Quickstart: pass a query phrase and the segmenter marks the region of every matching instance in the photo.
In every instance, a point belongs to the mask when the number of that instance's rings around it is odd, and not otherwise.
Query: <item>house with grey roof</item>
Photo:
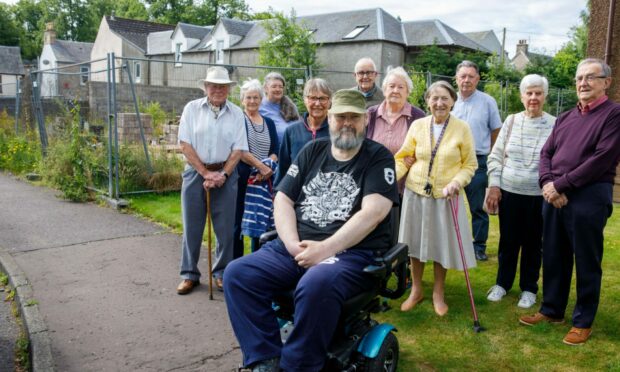
[[[145,77],[149,75],[148,64],[145,60],[148,48],[148,34],[169,31],[174,32],[178,26],[130,19],[113,16],[103,16],[101,21],[91,54],[92,65],[93,71],[102,71],[91,75],[92,81],[108,81],[105,71],[107,67],[107,53],[114,53],[116,58],[115,63],[115,77],[117,82],[126,82],[127,78],[120,68],[123,64],[122,58],[132,58],[130,69],[133,80],[137,83],[144,83]],[[165,43],[169,45],[170,41],[168,39]]]
[[[485,30],[487,31],[473,32],[468,32],[462,33],[466,36],[477,43],[483,46],[498,56],[502,56],[502,45],[497,36],[493,30]],[[504,50],[504,57],[508,56]]]
[[[25,72],[21,56],[20,48],[15,46],[0,46],[0,97],[15,97],[17,90],[17,83],[20,78],[24,76]]]
[[[38,68],[41,72],[38,77],[40,84],[42,97],[49,97],[62,96],[70,98],[85,98],[87,95],[86,85],[90,78],[90,54],[94,43],[79,42],[62,40],[57,40],[54,25],[52,22],[46,24],[46,28],[43,39],[44,44],[39,60]],[[54,73],[45,73],[46,70],[53,70]]]
[[[512,58],[511,63],[517,71],[524,71],[528,64],[537,59],[541,60],[545,62],[549,62],[552,58],[552,57],[537,53],[530,52],[527,40],[524,39],[519,41],[516,47],[516,52],[514,57]]]
[[[379,71],[384,71],[389,66],[403,65],[412,61],[423,46],[435,44],[448,50],[479,51],[490,54],[494,52],[496,46],[488,42],[495,35],[493,31],[479,42],[468,37],[438,20],[402,22],[381,8],[373,8],[296,17],[297,21],[311,32],[315,42],[319,45],[316,57],[323,68],[318,74],[325,78],[336,88],[351,86],[354,82],[351,72],[356,61],[360,58],[370,56],[376,63]],[[195,84],[196,76],[204,76],[205,66],[185,64],[181,62],[214,63],[228,65],[254,66],[258,64],[258,49],[261,41],[267,39],[267,33],[263,25],[271,20],[253,21],[244,21],[222,18],[194,47],[186,49],[179,54],[175,52],[163,53],[165,46],[149,48],[148,56],[160,60],[176,60],[175,66],[158,66],[151,64],[152,73],[149,77],[149,82],[173,86],[189,86]],[[240,81],[248,77],[257,77],[265,72],[249,68],[233,68],[233,76]]]

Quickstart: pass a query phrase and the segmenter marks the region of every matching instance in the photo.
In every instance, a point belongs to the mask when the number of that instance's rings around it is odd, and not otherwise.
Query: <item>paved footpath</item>
[[[55,191],[17,180],[4,173],[0,173],[0,248],[12,258],[25,274],[51,340],[52,357],[57,371],[232,371],[242,358],[230,326],[222,294],[214,290],[214,300],[209,302],[206,284],[201,286],[188,296],[176,295],[181,238],[152,223],[93,204],[81,204],[64,201],[55,196]],[[205,253],[199,267],[203,273],[207,272]]]

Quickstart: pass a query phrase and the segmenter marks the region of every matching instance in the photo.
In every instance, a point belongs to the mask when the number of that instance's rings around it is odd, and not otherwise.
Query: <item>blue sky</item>
[[[265,11],[270,6],[275,10],[289,13],[293,7],[298,15],[310,15],[333,12],[381,7],[394,16],[400,16],[402,20],[407,21],[430,19],[438,19],[460,32],[494,30],[501,43],[502,29],[506,27],[506,51],[513,57],[518,40],[527,39],[531,51],[552,55],[565,43],[569,40],[568,35],[572,26],[578,24],[580,11],[585,10],[587,0],[519,0],[501,1],[479,0],[414,0],[406,1],[400,0],[378,1],[359,0],[353,1],[313,0],[304,2],[280,0],[245,0],[253,11]]]

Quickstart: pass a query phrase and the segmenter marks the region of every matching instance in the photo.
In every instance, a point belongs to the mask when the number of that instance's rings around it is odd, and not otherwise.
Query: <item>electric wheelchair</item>
[[[386,299],[396,299],[401,297],[406,289],[408,254],[408,245],[396,242],[398,227],[398,207],[394,207],[391,212],[393,243],[391,248],[375,259],[375,263],[364,268],[365,272],[377,278],[374,287],[345,301],[335,334],[330,344],[323,371],[361,371],[372,372],[385,371],[392,372],[397,370],[399,352],[398,340],[394,334],[396,328],[388,323],[379,323],[371,318],[372,313],[384,312],[390,309]],[[280,330],[283,344],[294,326],[294,310],[293,291],[275,297],[273,306],[280,324]],[[262,235],[260,240],[262,244],[277,237],[277,233],[272,231]]]

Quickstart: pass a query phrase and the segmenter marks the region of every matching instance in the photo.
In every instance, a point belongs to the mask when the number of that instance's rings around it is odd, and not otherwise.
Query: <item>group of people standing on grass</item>
[[[543,303],[538,313],[518,319],[525,326],[543,322],[562,323],[567,305],[573,266],[577,276],[577,301],[573,315],[573,326],[563,341],[568,344],[583,344],[589,337],[599,301],[604,227],[612,208],[612,189],[616,166],[620,159],[620,106],[607,98],[606,91],[611,83],[611,70],[605,62],[595,59],[582,60],[574,74],[579,105],[556,118],[543,110],[549,88],[547,78],[532,73],[521,80],[520,92],[524,110],[508,116],[502,124],[495,99],[477,89],[480,78],[478,65],[465,60],[455,68],[456,91],[448,81],[437,81],[429,86],[424,96],[429,115],[407,102],[414,84],[402,66],[386,70],[381,87],[377,82],[378,70],[370,57],[358,60],[353,71],[357,85],[347,92],[356,91],[365,99],[365,137],[384,146],[394,157],[394,173],[386,169],[385,176],[396,181],[400,203],[399,241],[408,244],[412,279],[410,296],[402,303],[401,310],[410,311],[425,299],[422,279],[425,263],[433,260],[434,274],[432,301],[434,311],[442,317],[449,311],[443,295],[447,269],[463,269],[451,213],[455,207],[468,268],[488,259],[486,251],[490,214],[499,214],[500,233],[497,280],[488,293],[488,301],[499,301],[512,289],[521,252],[518,307],[531,308],[536,302],[540,269],[542,264]],[[295,178],[298,167],[296,157],[308,144],[330,135],[330,111],[334,94],[327,81],[317,77],[307,80],[302,97],[306,112],[300,116],[292,100],[285,95],[286,81],[279,72],[268,73],[262,85],[258,80],[248,80],[240,86],[241,109],[227,100],[233,82],[223,67],[210,67],[202,83],[206,96],[187,104],[180,119],[179,142],[188,162],[183,175],[182,201],[184,230],[179,294],[188,294],[199,282],[198,262],[208,201],[217,243],[213,274],[219,289],[224,288],[223,271],[230,262],[243,255],[243,235],[252,237],[252,252],[257,251],[259,233],[273,228],[273,197],[277,186],[287,175]],[[465,195],[471,212],[471,225],[467,219]],[[338,114],[349,113],[344,102]]]

